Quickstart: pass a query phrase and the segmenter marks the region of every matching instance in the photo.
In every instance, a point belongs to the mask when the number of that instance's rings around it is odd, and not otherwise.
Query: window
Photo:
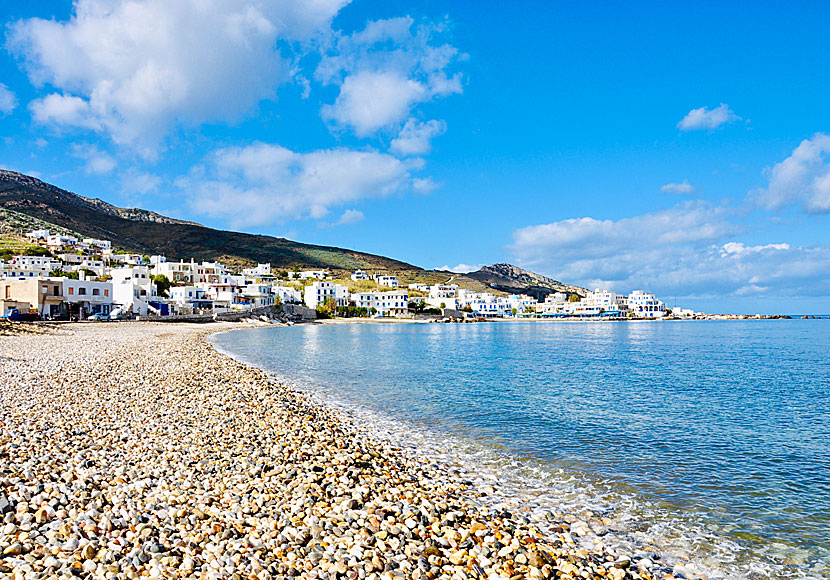
[[[70,295],[74,295],[74,289],[73,287],[69,287],[68,290],[68,294]]]
[[[105,289],[104,292],[104,296],[109,296],[109,292],[108,289]]]
[[[82,287],[78,289],[78,294],[81,295],[86,295],[86,288],[82,288]]]
[[[93,288],[92,294],[96,296],[100,295],[100,289],[95,288],[94,290]]]

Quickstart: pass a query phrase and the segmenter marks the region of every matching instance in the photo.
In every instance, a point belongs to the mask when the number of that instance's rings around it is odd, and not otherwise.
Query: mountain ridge
[[[20,229],[25,223],[19,216],[28,216],[30,224],[47,224],[58,230],[76,232],[85,237],[110,239],[115,247],[134,253],[165,255],[172,259],[218,260],[233,268],[239,269],[257,263],[270,262],[275,269],[316,268],[345,272],[358,269],[396,273],[406,282],[434,283],[445,282],[447,273],[427,270],[400,260],[344,248],[307,244],[277,237],[213,229],[195,222],[172,218],[147,210],[135,208],[121,208],[99,199],[82,196],[21,173],[0,169],[0,211],[0,221],[15,219]],[[504,263],[484,267],[477,272],[451,276],[454,281],[478,291],[489,289],[501,292],[530,294],[540,299],[553,292],[564,292],[584,295],[586,290]],[[0,232],[15,229],[7,222]]]

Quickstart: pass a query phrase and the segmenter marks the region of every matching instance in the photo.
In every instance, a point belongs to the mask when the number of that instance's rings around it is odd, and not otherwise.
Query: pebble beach
[[[655,553],[623,554],[603,546],[591,524],[565,513],[540,523],[522,512],[520,501],[510,512],[487,503],[488,493],[448,466],[384,441],[342,419],[339,413],[279,383],[268,374],[219,354],[206,338],[212,333],[237,327],[231,324],[190,325],[184,324],[125,323],[65,325],[44,331],[0,333],[0,577],[16,579],[79,578],[101,579],[150,578],[258,579],[298,577],[323,580],[470,579],[581,578],[637,579],[672,578]]]

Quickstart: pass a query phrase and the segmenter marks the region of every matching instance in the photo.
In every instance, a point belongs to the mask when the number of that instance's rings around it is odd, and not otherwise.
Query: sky
[[[711,312],[830,313],[830,36],[826,32],[830,4],[817,2],[695,3],[528,2],[308,0],[140,0],[0,1],[0,167],[32,175],[63,188],[121,206],[140,207],[219,228],[266,234],[380,254],[425,267],[466,271],[497,262],[509,262],[565,282],[626,293],[636,289],[652,291],[669,304]]]

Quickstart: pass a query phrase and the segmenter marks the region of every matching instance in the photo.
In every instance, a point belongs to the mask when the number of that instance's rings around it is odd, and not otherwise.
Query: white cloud
[[[373,133],[383,127],[403,120],[415,103],[423,99],[426,94],[426,88],[420,83],[403,76],[397,72],[379,72],[361,71],[346,78],[341,87],[340,93],[334,105],[326,105],[323,109],[323,116],[328,119],[332,119],[342,125],[348,125],[354,128],[356,136],[364,137]]]
[[[132,168],[121,174],[120,178],[121,184],[121,194],[131,205],[136,206],[140,205],[141,198],[146,195],[157,192],[162,183],[162,179],[157,175]]]
[[[100,150],[97,146],[88,144],[77,144],[72,146],[72,155],[78,158],[86,161],[85,167],[85,171],[90,174],[100,175],[109,173],[116,167],[117,163],[115,159],[107,153]]]
[[[439,184],[430,178],[413,178],[412,183],[412,188],[415,193],[426,195],[439,187]]]
[[[342,127],[349,127],[360,137],[368,136],[384,128],[398,126],[407,118],[418,103],[462,92],[460,74],[450,74],[447,69],[458,59],[458,51],[450,45],[436,42],[443,32],[441,27],[433,25],[415,26],[413,19],[405,17],[370,22],[364,30],[350,35],[341,35],[324,54],[315,76],[321,83],[338,85],[341,91],[333,104],[323,106],[322,116]]]
[[[721,296],[778,292],[799,295],[830,295],[830,246],[793,246],[783,243],[750,246],[735,240],[742,230],[728,210],[702,202],[685,202],[673,208],[615,221],[580,218],[522,228],[516,231],[511,249],[518,263],[558,279],[593,287],[602,287],[624,292],[636,289],[647,289],[665,297],[682,296]]]
[[[722,103],[720,106],[710,110],[705,107],[691,110],[678,124],[677,127],[684,131],[708,129],[712,130],[724,124],[741,119],[731,111],[727,105]]]
[[[810,213],[830,213],[830,134],[817,133],[811,138],[801,142],[791,155],[767,171],[769,178],[768,188],[750,192],[750,198],[755,200],[761,207],[771,210],[791,205],[800,205]]]
[[[472,265],[468,264],[461,263],[454,266],[445,265],[440,267],[436,267],[435,270],[447,271],[459,274],[464,274],[472,272],[477,271],[483,267],[483,264]]]
[[[344,211],[344,212],[336,223],[338,225],[350,225],[355,224],[363,220],[365,216],[361,211],[353,209],[348,209]]]
[[[691,194],[695,191],[695,187],[691,184],[685,178],[683,182],[675,183],[677,182],[669,183],[664,185],[660,188],[662,192],[666,193],[686,195]]]
[[[431,147],[431,139],[446,132],[446,123],[442,121],[432,120],[422,123],[419,122],[413,118],[409,118],[400,132],[397,138],[392,141],[390,148],[392,152],[403,156],[422,155],[428,153]]]
[[[31,80],[39,86],[47,83],[60,91],[31,104],[36,121],[106,131],[116,143],[133,146],[149,157],[172,126],[239,120],[262,100],[275,98],[275,88],[289,77],[289,65],[277,49],[277,41],[307,41],[330,30],[331,20],[348,0],[317,0],[309,2],[263,2],[255,0],[184,0],[173,2],[162,0],[75,0],[71,20],[59,21],[32,18],[11,24],[7,46],[24,60]]]
[[[193,211],[228,220],[233,227],[263,225],[302,217],[323,218],[331,208],[366,198],[381,197],[412,188],[412,180],[405,165],[393,156],[373,151],[359,151],[340,148],[303,153],[297,153],[275,144],[256,143],[249,146],[220,149],[209,156],[204,164],[193,169],[187,177],[178,180],[177,184],[188,197]],[[355,213],[346,212],[351,218],[358,217]]]
[[[5,116],[12,112],[17,107],[17,100],[13,92],[4,84],[0,82],[0,116]]]

